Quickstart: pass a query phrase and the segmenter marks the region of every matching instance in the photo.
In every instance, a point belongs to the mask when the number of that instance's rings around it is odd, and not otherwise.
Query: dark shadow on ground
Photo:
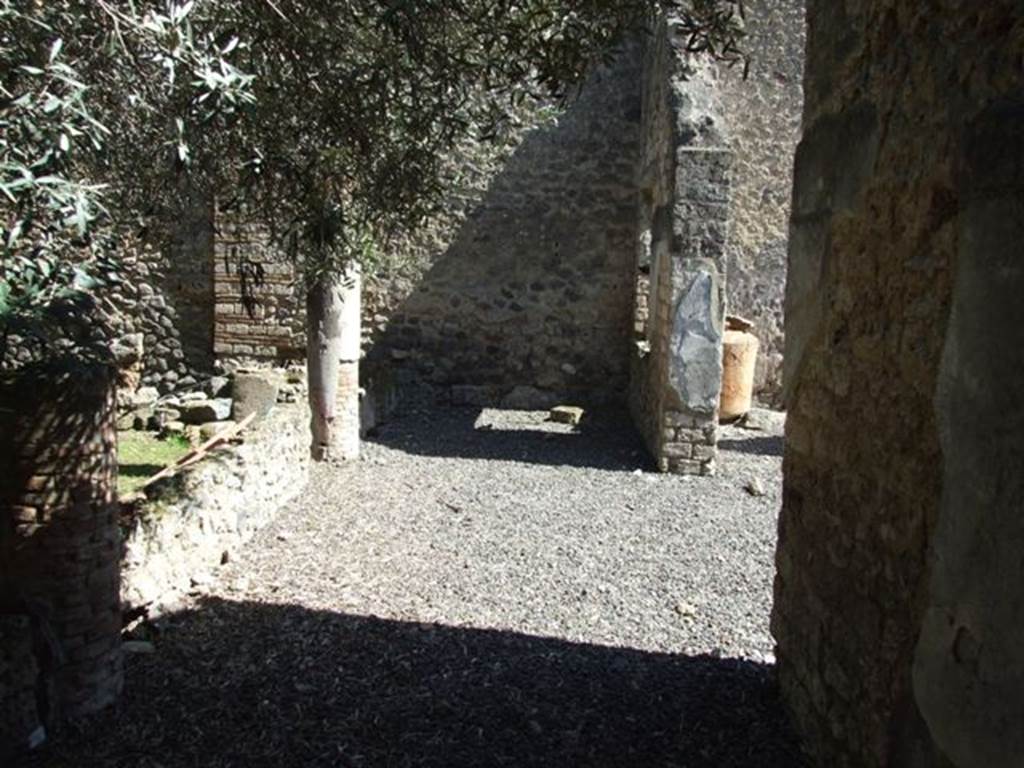
[[[579,644],[509,632],[427,625],[275,605],[207,599],[198,610],[172,616],[150,655],[129,655],[125,699],[116,709],[65,733],[27,763],[35,767],[192,766],[296,766],[437,767],[502,766],[665,768],[804,766],[783,715],[770,668],[742,660],[695,658]]]
[[[654,466],[625,408],[607,406],[589,412],[583,422],[571,432],[551,432],[528,428],[511,429],[478,427],[481,408],[442,407],[399,417],[380,428],[370,441],[403,452],[420,455],[457,458],[517,461],[525,463],[593,468],[615,471],[654,471]]]
[[[784,453],[784,438],[780,436],[753,436],[748,438],[738,439],[720,439],[718,445],[721,450],[753,455],[782,457]]]

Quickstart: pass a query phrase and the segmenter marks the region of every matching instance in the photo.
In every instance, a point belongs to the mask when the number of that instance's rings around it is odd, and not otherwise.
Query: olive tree
[[[266,225],[277,245],[297,263],[305,291],[309,329],[308,356],[315,458],[338,455],[334,425],[338,360],[360,335],[344,326],[358,319],[358,273],[376,267],[389,237],[414,229],[444,201],[446,154],[465,139],[499,134],[510,109],[528,98],[562,98],[598,60],[614,55],[616,43],[645,27],[654,13],[667,10],[678,15],[692,53],[740,61],[741,0],[338,0],[329,4],[316,0],[47,0],[46,4],[4,1],[0,8],[0,129],[0,233],[4,247],[0,278],[0,331],[6,333],[16,318],[61,316],[57,309],[71,297],[88,296],[92,283],[109,265],[99,232],[119,232],[142,216],[166,216],[183,187],[239,203]]]
[[[204,124],[210,129],[227,127],[241,106],[251,103],[250,79],[228,61],[234,45],[194,31],[191,21],[192,3],[49,0],[45,3],[4,0],[0,2],[0,368],[12,365],[10,339],[17,336],[20,349],[53,354],[53,346],[74,346],[78,355],[103,349],[103,314],[94,299],[103,283],[117,278],[121,234],[142,215],[186,161],[185,125]]]

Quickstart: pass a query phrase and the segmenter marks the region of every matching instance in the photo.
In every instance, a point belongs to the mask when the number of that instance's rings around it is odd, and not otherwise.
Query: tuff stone
[[[217,398],[213,399],[206,399],[183,402],[178,409],[181,415],[181,421],[188,425],[199,425],[213,421],[220,421],[228,419],[232,413],[232,400],[225,398]]]
[[[237,372],[232,383],[232,402],[231,417],[236,421],[240,421],[254,413],[260,418],[265,417],[278,402],[282,382],[280,376],[271,372]]]

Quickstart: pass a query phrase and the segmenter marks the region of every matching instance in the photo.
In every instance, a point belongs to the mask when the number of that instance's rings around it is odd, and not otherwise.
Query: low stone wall
[[[148,608],[152,614],[208,575],[305,488],[310,467],[308,410],[304,404],[278,405],[247,433],[244,443],[215,451],[207,458],[173,478],[154,484],[148,498],[123,514],[122,609],[126,611]]]

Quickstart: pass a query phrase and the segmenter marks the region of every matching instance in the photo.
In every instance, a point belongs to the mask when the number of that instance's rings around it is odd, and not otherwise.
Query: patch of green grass
[[[133,431],[125,431],[118,434],[118,462],[119,466],[118,493],[121,497],[137,492],[148,479],[165,467],[175,462],[189,451],[191,447],[188,441],[182,436],[172,435],[163,440],[151,432]]]

